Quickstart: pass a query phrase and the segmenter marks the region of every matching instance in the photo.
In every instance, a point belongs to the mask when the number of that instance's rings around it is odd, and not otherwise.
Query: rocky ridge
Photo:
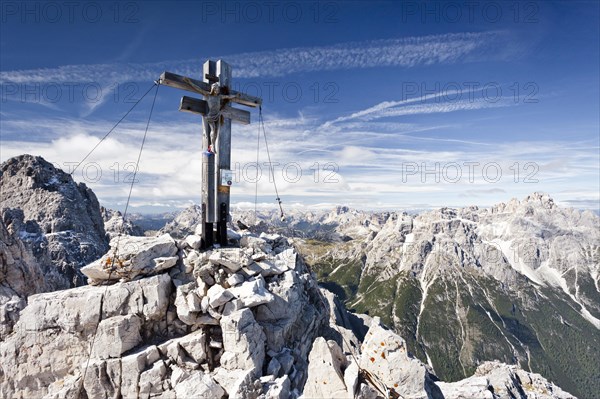
[[[167,235],[155,238],[121,236],[118,252],[114,247],[99,260],[82,269],[95,285],[30,296],[12,332],[0,345],[0,396],[14,398],[74,398],[83,397],[172,398],[320,398],[339,397],[380,398],[385,392],[393,397],[430,398],[458,398],[475,392],[483,398],[504,398],[513,393],[522,398],[574,398],[537,375],[497,363],[484,364],[473,379],[451,384],[438,383],[431,369],[409,354],[405,340],[380,325],[379,320],[348,313],[332,294],[320,289],[310,271],[288,239],[278,235],[244,233],[236,237],[239,246],[199,252],[199,237],[192,235],[176,242]]]

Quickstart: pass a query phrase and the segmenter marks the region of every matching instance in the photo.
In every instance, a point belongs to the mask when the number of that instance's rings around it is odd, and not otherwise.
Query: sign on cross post
[[[179,110],[201,115],[203,119],[202,158],[202,248],[212,247],[215,242],[215,223],[216,225],[216,242],[223,246],[227,244],[227,223],[229,218],[230,200],[230,188],[232,184],[231,161],[231,120],[244,124],[250,124],[250,112],[230,106],[231,102],[252,107],[261,106],[262,99],[229,89],[231,85],[231,67],[225,62],[221,60],[215,61],[209,60],[204,63],[202,81],[164,71],[160,78],[160,84],[204,95],[203,100],[186,96],[182,97]]]

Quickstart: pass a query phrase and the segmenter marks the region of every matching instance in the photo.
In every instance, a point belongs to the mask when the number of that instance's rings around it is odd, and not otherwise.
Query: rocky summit
[[[274,216],[235,212],[228,247],[200,250],[201,238],[195,234],[200,208],[189,208],[156,234],[143,232],[117,212],[100,208],[95,196],[87,187],[39,157],[23,155],[2,164],[2,200],[0,224],[0,397],[5,398],[351,398],[575,398],[596,398],[598,375],[598,217],[557,207],[549,196],[538,194],[491,208],[441,209],[420,214],[360,212],[341,206],[330,212],[292,212],[285,222]]]
[[[84,183],[75,183],[71,176],[40,157],[28,155],[23,155],[6,160],[0,167],[0,211],[3,222],[25,245],[38,260],[54,289],[72,287],[86,282],[79,268],[103,255],[108,248],[108,239],[106,235],[98,201],[95,195]]]
[[[10,398],[264,398],[467,398],[575,398],[539,376],[501,363],[483,363],[472,378],[454,383],[440,383],[430,368],[411,355],[404,339],[381,325],[379,319],[348,313],[334,295],[320,288],[306,264],[291,242],[282,236],[265,234],[257,236],[247,232],[236,236],[232,246],[202,252],[195,248],[198,237],[192,236],[176,241],[168,235],[153,237],[122,236],[102,258],[82,269],[94,285],[29,296],[27,307],[19,312],[13,332],[0,343],[0,396]]]

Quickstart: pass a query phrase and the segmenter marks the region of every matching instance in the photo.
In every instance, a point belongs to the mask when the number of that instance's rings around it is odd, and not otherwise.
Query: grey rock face
[[[75,183],[70,175],[57,168],[42,158],[29,155],[22,155],[8,160],[0,166],[0,206],[5,224],[10,224],[14,221],[23,225],[18,234],[36,257],[44,258],[46,250],[52,263],[59,271],[63,281],[56,281],[57,286],[50,289],[71,287],[83,284],[85,280],[79,270],[83,266],[99,258],[108,248],[108,239],[105,232],[97,198],[91,190],[83,183]],[[11,209],[21,210],[22,220],[19,215],[9,211]]]
[[[107,288],[88,286],[30,296],[28,305],[21,313],[20,319],[14,327],[14,333],[0,344],[0,397],[42,397],[53,389],[63,389],[57,383],[64,379],[77,375],[73,381],[73,386],[78,387],[90,349],[92,338],[98,328],[98,344],[94,346],[92,358],[98,374],[110,375],[107,369],[134,372],[134,368],[121,366],[129,361],[127,356],[120,357],[121,353],[138,345],[141,339],[149,343],[153,338],[167,335],[166,315],[171,286],[169,275],[164,274],[133,282],[113,285]],[[89,386],[86,373],[86,390],[108,392],[107,386],[120,379],[101,381],[102,386]],[[128,379],[137,382],[139,375]],[[136,360],[135,365],[140,364],[141,360]],[[136,357],[149,357],[145,354]],[[121,382],[127,390],[128,385]]]
[[[12,331],[12,327],[18,319],[19,312],[26,304],[27,296],[48,290],[48,284],[43,270],[35,257],[19,238],[19,228],[12,223],[7,227],[0,218],[0,341]],[[45,264],[50,263],[47,258]]]
[[[511,366],[498,362],[486,362],[478,367],[474,375],[466,379],[454,383],[436,382],[445,398],[488,398],[493,399],[507,397],[523,397],[539,399],[549,399],[553,398],[568,399],[574,399],[574,396],[564,391],[538,374],[527,372],[515,366]]]

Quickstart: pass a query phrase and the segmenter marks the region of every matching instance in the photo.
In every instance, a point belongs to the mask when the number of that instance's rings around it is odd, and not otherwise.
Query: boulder
[[[381,327],[379,318],[375,317],[363,342],[361,356],[359,360],[359,366],[373,375],[379,383],[385,385],[390,391],[394,391],[401,396],[415,398],[443,398],[434,383],[426,366],[408,353],[405,341],[399,336],[391,331]]]
[[[83,383],[83,387],[89,397],[100,398],[106,398],[106,399],[118,396],[120,392],[121,374],[121,363],[120,359],[110,359],[106,360],[96,360],[90,361]],[[74,382],[76,387],[78,384]],[[73,397],[76,398],[77,394]]]
[[[209,261],[213,264],[225,267],[229,272],[234,273],[241,269],[244,266],[248,265],[251,261],[249,257],[242,251],[238,248],[224,248],[217,251],[213,252],[209,258]]]
[[[219,383],[219,385],[226,388],[229,398],[234,399],[253,399],[258,397],[262,390],[262,384],[256,380],[256,374],[255,370],[235,369],[230,370],[220,367],[213,374],[214,379]]]
[[[201,364],[206,361],[207,357],[206,347],[207,334],[201,329],[181,337],[169,340],[159,345],[158,348],[163,356],[166,356],[174,360],[179,364],[183,364],[188,368],[196,368]],[[193,361],[196,365],[190,364],[189,360]]]
[[[223,342],[224,352],[221,358],[221,367],[230,370],[236,369],[253,370],[258,376],[261,372],[265,356],[265,336],[261,327],[255,320],[251,310],[247,309],[242,309],[231,313],[229,316],[223,316],[220,322],[223,335]]]
[[[208,374],[204,373],[201,371],[197,371],[184,380],[177,383],[174,388],[177,398],[187,399],[188,398],[209,398],[220,399],[226,394],[225,390]]]
[[[272,250],[270,243],[269,245],[266,240],[252,235],[243,235],[240,240],[240,247],[251,248],[259,252],[268,253]]]
[[[281,377],[274,380],[274,381],[263,384],[263,389],[264,399],[287,399],[291,397],[290,390],[291,384],[288,376],[285,375]]]
[[[197,323],[199,313],[202,309],[201,305],[201,301],[197,296],[194,291],[197,286],[195,282],[189,282],[191,283],[183,284],[177,287],[175,300],[174,304],[176,308],[178,318],[186,324],[193,325]]]
[[[139,377],[139,390],[138,397],[153,397],[164,392],[169,390],[168,382],[166,378],[168,370],[167,366],[163,360],[159,360],[153,364],[151,368],[142,372]]]
[[[202,241],[202,237],[194,234],[195,235],[190,235],[185,238],[185,242],[193,249],[196,250],[200,249]]]
[[[268,303],[274,300],[273,296],[269,291],[265,289],[265,281],[260,275],[259,277],[249,281],[247,281],[240,285],[229,289],[230,293],[241,301],[242,305],[246,307],[254,307],[259,305]]]
[[[137,237],[127,236],[115,237],[111,242],[111,250],[98,260],[82,268],[81,271],[90,279],[90,283],[97,283],[101,281],[122,279],[131,280],[139,276],[149,276],[174,266],[177,260],[177,247],[175,242],[168,233],[158,237]],[[115,258],[115,248],[119,249]]]
[[[278,377],[281,369],[281,365],[277,359],[276,358],[272,358],[269,363],[267,367],[267,373],[268,375],[272,375],[276,377]]]
[[[214,309],[218,308],[218,307],[223,305],[233,298],[234,298],[234,294],[233,294],[228,290],[217,284],[216,284],[208,289],[207,295],[209,299],[209,305]]]
[[[326,341],[323,337],[318,337],[314,342],[308,361],[308,377],[304,389],[304,398],[354,398],[353,391],[348,391],[344,380],[344,371],[348,363],[340,348],[335,341]]]
[[[227,283],[232,287],[236,286],[244,282],[245,280],[242,274],[238,273],[234,273],[236,274],[232,274],[227,280]]]

